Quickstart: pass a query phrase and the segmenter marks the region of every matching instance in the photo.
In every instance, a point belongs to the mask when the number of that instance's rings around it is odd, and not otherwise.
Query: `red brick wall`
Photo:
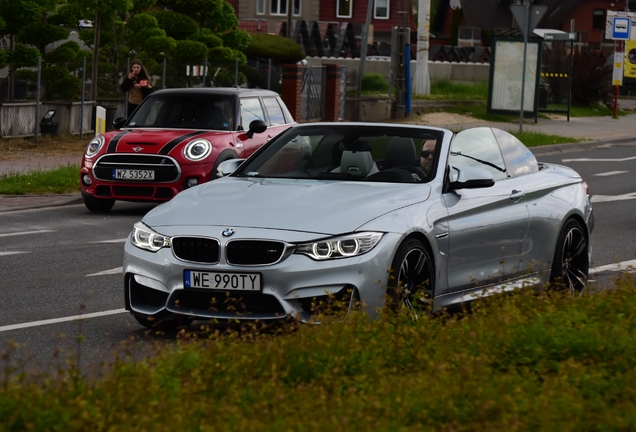
[[[625,10],[625,1],[613,1],[614,7],[610,6],[610,2],[606,0],[588,0],[582,3],[580,7],[572,14],[565,19],[561,30],[566,31],[570,31],[570,20],[575,19],[575,31],[587,31],[588,35],[588,43],[595,44],[601,43],[604,39],[605,29],[601,30],[593,30],[593,13],[594,9],[621,11]]]
[[[301,108],[302,76],[302,66],[295,64],[283,65],[282,90],[281,97],[294,118],[297,122],[300,120]]]
[[[339,121],[340,95],[341,71],[341,65],[335,64],[325,64],[326,70],[325,108],[325,121]]]

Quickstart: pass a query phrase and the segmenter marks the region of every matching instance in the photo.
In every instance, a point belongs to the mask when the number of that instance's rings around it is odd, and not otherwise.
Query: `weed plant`
[[[80,186],[79,173],[80,169],[78,165],[68,165],[57,169],[47,170],[41,169],[30,171],[24,174],[4,174],[0,175],[0,195],[50,194],[69,193],[80,191]]]
[[[589,295],[573,296],[557,292],[537,294],[531,290],[476,301],[467,313],[414,318],[408,312],[386,313],[371,321],[362,312],[353,312],[342,321],[321,317],[321,325],[299,325],[295,323],[269,330],[260,323],[226,332],[198,330],[192,325],[178,335],[176,344],[159,344],[155,355],[140,361],[129,360],[124,352],[102,377],[89,379],[72,367],[53,375],[27,376],[12,369],[11,347],[4,354],[5,368],[0,380],[0,430],[53,430],[76,431],[127,430],[354,431],[384,430],[527,431],[635,430],[636,426],[636,314],[636,280],[625,277],[611,290]]]

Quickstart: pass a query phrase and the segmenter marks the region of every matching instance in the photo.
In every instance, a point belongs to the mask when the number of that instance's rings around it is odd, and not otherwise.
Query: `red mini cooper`
[[[86,207],[92,212],[108,212],[117,200],[143,202],[166,202],[181,191],[216,178],[218,164],[231,158],[246,158],[267,141],[293,124],[294,119],[278,94],[269,90],[228,88],[159,89],[146,98],[129,119],[119,117],[113,122],[117,130],[97,136],[87,145],[80,174],[82,194]]]

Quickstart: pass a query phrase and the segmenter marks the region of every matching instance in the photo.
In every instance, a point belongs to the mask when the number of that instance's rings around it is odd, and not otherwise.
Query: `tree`
[[[133,6],[132,0],[69,0],[66,10],[62,12],[71,19],[75,19],[77,24],[80,19],[88,20],[92,20],[93,24],[93,37],[92,46],[93,54],[91,72],[91,82],[90,95],[89,99],[94,100],[97,98],[97,86],[99,74],[99,51],[101,44],[100,40],[102,23],[103,20],[114,24],[116,17],[120,14],[126,14]]]
[[[16,36],[22,29],[30,24],[40,21],[42,16],[43,11],[40,5],[34,0],[0,0],[0,17],[2,17],[2,25],[0,25],[0,37],[6,36],[9,40],[9,51],[4,55],[0,56],[0,59],[4,58],[9,67],[8,76],[8,90],[9,101],[13,101],[13,72],[21,65],[33,66],[30,62],[36,50],[30,52],[28,47],[21,45],[16,45]],[[18,53],[14,51],[19,48]],[[36,65],[37,63],[37,54],[36,56]]]

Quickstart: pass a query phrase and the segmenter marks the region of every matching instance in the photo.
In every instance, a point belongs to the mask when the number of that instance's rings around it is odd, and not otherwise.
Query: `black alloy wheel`
[[[389,308],[394,311],[405,308],[413,312],[416,320],[419,312],[425,313],[430,311],[432,304],[432,298],[434,283],[434,265],[430,253],[421,241],[415,238],[409,238],[399,246],[391,267],[387,290],[388,296],[387,300]]]
[[[589,268],[588,241],[583,228],[579,222],[573,219],[569,219],[566,223],[559,236],[555,253],[551,274],[551,285],[556,288],[566,290],[574,294],[582,292],[587,285]]]

